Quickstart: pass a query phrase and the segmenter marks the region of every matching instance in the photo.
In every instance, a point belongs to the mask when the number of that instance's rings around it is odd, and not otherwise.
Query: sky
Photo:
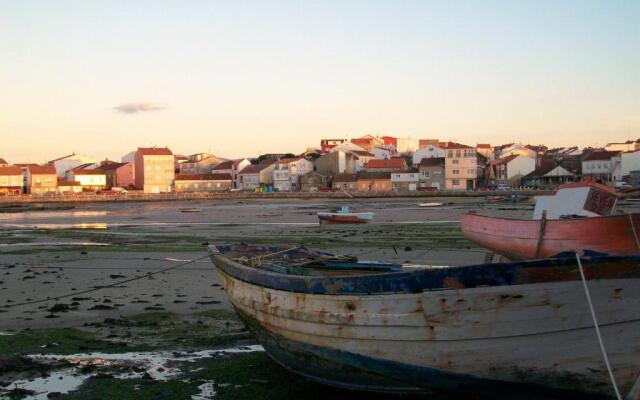
[[[468,144],[520,142],[553,146],[597,146],[640,137],[640,1],[569,1],[399,1],[156,1],[24,1],[0,0],[0,156],[11,162],[43,162],[75,151],[98,159],[117,159],[140,146],[168,146],[177,154],[208,152],[224,157],[244,157],[270,152],[298,152],[319,144],[320,138],[352,138],[367,134],[452,140]]]

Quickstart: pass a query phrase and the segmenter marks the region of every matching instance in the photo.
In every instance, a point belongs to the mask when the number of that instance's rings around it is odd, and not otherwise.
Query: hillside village
[[[431,139],[419,139],[367,135],[352,139],[321,139],[319,147],[310,148],[299,154],[262,154],[254,158],[228,159],[211,154],[199,153],[186,156],[175,154],[168,147],[142,147],[123,156],[120,161],[98,161],[79,154],[71,154],[39,164],[10,163],[0,157],[0,195],[7,196],[136,191],[147,193],[244,191],[251,192],[308,192],[331,191],[378,192],[453,191],[471,191],[521,187],[547,189],[568,182],[592,180],[620,188],[640,184],[640,139],[608,144],[602,148],[548,148],[543,145],[512,143],[495,146],[488,144],[468,145]]]

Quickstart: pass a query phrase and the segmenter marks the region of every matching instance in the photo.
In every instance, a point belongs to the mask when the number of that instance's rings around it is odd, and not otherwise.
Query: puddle
[[[111,246],[107,243],[89,242],[33,242],[31,243],[0,243],[0,247],[34,247],[49,246],[47,247],[54,246]]]
[[[35,393],[28,398],[38,400],[47,400],[50,393],[56,393],[65,394],[75,390],[93,374],[76,374],[75,368],[72,368],[63,370],[52,372],[47,378],[36,378],[29,380],[21,380],[15,381],[6,387],[7,390],[18,388],[28,390]]]
[[[66,355],[46,354],[28,355],[27,357],[36,360],[48,360],[65,361],[76,366],[53,372],[47,377],[28,380],[16,380],[0,390],[0,398],[7,391],[17,388],[29,390],[37,393],[31,399],[47,399],[49,394],[54,392],[65,393],[75,390],[86,380],[100,372],[100,369],[113,367],[129,369],[131,372],[123,372],[113,375],[115,379],[130,379],[139,378],[147,375],[155,380],[164,381],[177,377],[184,372],[184,368],[168,366],[177,363],[193,362],[197,360],[209,358],[226,354],[233,354],[264,351],[261,345],[252,345],[231,348],[190,352],[173,351],[159,352],[133,352],[116,354],[102,353],[91,353]],[[212,399],[216,394],[214,381],[207,381],[198,387],[199,393],[191,397],[195,400],[203,400]],[[92,372],[80,373],[81,367],[92,366],[97,367]]]
[[[216,394],[215,386],[213,381],[206,381],[206,382],[198,386],[200,393],[191,396],[191,400],[208,400],[214,398]]]

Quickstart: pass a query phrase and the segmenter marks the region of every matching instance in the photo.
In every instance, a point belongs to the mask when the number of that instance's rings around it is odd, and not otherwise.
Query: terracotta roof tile
[[[31,165],[28,166],[29,172],[31,174],[35,174],[40,175],[51,174],[55,175],[56,171],[55,167],[51,166]]]
[[[589,154],[584,158],[584,161],[588,161],[609,160],[613,157],[618,155],[622,152],[618,151],[597,151]]]
[[[380,160],[376,159],[374,160],[370,160],[367,164],[367,169],[377,169],[386,168],[401,169],[406,167],[406,161],[401,158],[393,158],[389,159],[384,159]]]
[[[173,155],[173,154],[169,148],[149,147],[151,148],[138,148],[137,152],[141,153],[143,156],[146,155],[154,156],[155,155]]]
[[[0,167],[0,175],[5,176],[22,175],[23,173],[22,168],[15,166],[9,166],[5,167]]]

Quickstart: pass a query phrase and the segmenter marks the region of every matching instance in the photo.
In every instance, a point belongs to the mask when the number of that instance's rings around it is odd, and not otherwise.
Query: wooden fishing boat
[[[463,214],[461,221],[461,228],[465,237],[481,246],[512,260],[520,260],[553,256],[561,252],[572,251],[582,252],[588,250],[615,255],[633,255],[640,254],[640,214],[625,214],[611,215],[615,206],[617,195],[614,191],[602,185],[591,182],[562,185],[554,196],[538,196],[532,220],[489,217],[471,213]]]
[[[357,259],[312,252],[302,248],[289,249],[244,245],[209,246],[210,255],[224,284],[225,291],[238,314],[273,359],[288,369],[312,380],[341,387],[384,392],[405,392],[494,391],[504,386],[512,390],[530,390],[530,385],[611,395],[613,391],[598,343],[575,257],[460,267],[389,268],[385,270],[359,268]],[[599,256],[581,258],[613,374],[620,389],[630,397],[640,393],[640,257]],[[343,268],[331,267],[331,263],[341,264]]]
[[[481,246],[512,260],[520,260],[547,257],[563,252],[591,250],[612,255],[631,255],[640,254],[640,214],[631,214],[601,217],[549,220],[528,220],[490,217],[471,213],[462,215],[461,223],[462,231],[467,239]]]
[[[351,212],[347,206],[342,206],[340,209],[334,212],[320,212],[317,214],[321,224],[342,223],[368,223],[372,222],[374,216],[373,212],[366,211],[362,212]]]

